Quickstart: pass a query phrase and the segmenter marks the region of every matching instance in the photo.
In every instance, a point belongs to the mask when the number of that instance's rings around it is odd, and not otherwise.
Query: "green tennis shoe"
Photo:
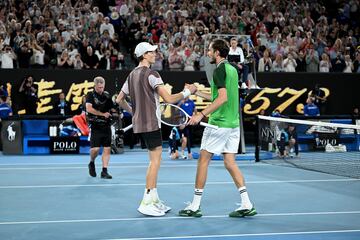
[[[256,210],[254,207],[250,209],[237,209],[230,213],[229,216],[230,217],[235,217],[240,218],[249,216],[253,216],[257,214]]]
[[[198,210],[194,211],[190,209],[185,208],[185,209],[179,211],[179,216],[188,217],[202,217],[202,213],[200,207]]]

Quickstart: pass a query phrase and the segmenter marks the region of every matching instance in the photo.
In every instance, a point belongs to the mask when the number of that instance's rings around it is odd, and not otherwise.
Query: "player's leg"
[[[138,209],[138,211],[145,215],[154,216],[161,216],[165,215],[165,212],[170,211],[170,207],[165,206],[158,196],[157,187],[157,179],[161,161],[162,151],[162,143],[161,130],[152,132],[146,133],[141,134],[141,138],[143,139],[145,144],[148,149],[149,159],[149,164],[146,175],[146,187],[144,193],[143,199]]]
[[[235,155],[237,152],[240,139],[240,131],[239,127],[234,129],[230,129],[230,131],[227,135],[227,137],[224,136],[223,141],[225,141],[225,144],[223,152],[224,160],[224,165],[227,170],[230,174],[240,194],[241,202],[241,206],[229,214],[230,217],[237,217],[252,216],[256,214],[256,210],[254,209],[252,204],[249,198],[245,184],[245,181],[243,175],[238,166],[235,160]]]
[[[245,181],[243,175],[235,161],[235,154],[233,153],[224,153],[224,163],[225,167],[228,171],[233,179],[234,182],[240,194],[241,199],[241,203],[240,207],[236,209],[228,215],[231,217],[237,217],[252,216],[256,214],[256,211],[251,202],[248,195],[246,186],[245,185]]]
[[[208,167],[213,154],[203,149],[200,151],[200,155],[197,166],[197,171],[195,183],[195,187],[193,199],[191,203],[184,209],[179,211],[179,215],[181,216],[194,217],[201,217],[202,215],[201,208],[200,210],[201,200],[202,196],[207,177]]]
[[[158,173],[160,167],[162,150],[162,146],[158,146],[147,150],[148,151],[149,157],[150,160],[146,176],[146,187],[147,189],[151,189],[156,188],[157,183],[157,179]]]
[[[224,146],[224,141],[222,141],[223,135],[228,134],[222,129],[218,129],[216,130],[208,128],[205,128],[202,139],[200,150],[200,155],[197,166],[197,170],[193,200],[187,207],[179,212],[179,216],[197,217],[201,217],[202,215],[200,207],[201,203],[201,200],[207,177],[208,167],[211,159],[214,153],[221,153]]]
[[[200,156],[197,165],[197,170],[196,177],[195,188],[200,189],[204,189],[205,184],[206,182],[208,170],[208,167],[211,159],[213,155],[213,153],[207,152],[209,151],[203,149],[203,150],[200,151]]]
[[[146,179],[146,189],[150,189],[150,193],[152,201],[155,205],[157,208],[166,213],[170,211],[171,207],[165,205],[165,204],[160,198],[157,189],[157,180],[158,174],[160,167],[162,155],[162,145],[158,146],[153,149],[149,149],[149,155],[150,163],[147,174]]]
[[[224,158],[224,165],[227,170],[231,176],[237,188],[239,188],[245,186],[245,183],[244,178],[236,162],[235,161],[235,154],[231,153],[225,153],[223,154]]]

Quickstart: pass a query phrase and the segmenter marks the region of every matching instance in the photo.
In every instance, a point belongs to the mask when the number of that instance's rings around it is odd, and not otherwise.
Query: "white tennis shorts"
[[[214,154],[229,153],[237,153],[239,145],[240,137],[240,131],[239,127],[235,128],[223,128],[215,129],[207,127],[204,130],[202,139],[201,144],[200,150],[205,150],[209,152]]]

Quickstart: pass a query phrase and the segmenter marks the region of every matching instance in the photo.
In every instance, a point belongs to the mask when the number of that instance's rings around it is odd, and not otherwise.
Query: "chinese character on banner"
[[[73,111],[77,110],[82,103],[82,97],[88,93],[89,92],[93,91],[94,83],[95,82],[89,82],[86,80],[82,83],[77,83],[79,84],[73,83],[71,86],[66,97],[67,102],[68,101],[72,100],[71,109]]]
[[[43,79],[41,79],[40,82],[33,83],[38,85],[38,95],[39,101],[37,107],[37,113],[43,113],[47,112],[52,109],[53,109],[53,106],[49,105],[48,105],[51,101],[51,96],[62,92],[62,89],[53,89],[54,85],[55,85],[55,81],[46,81]]]

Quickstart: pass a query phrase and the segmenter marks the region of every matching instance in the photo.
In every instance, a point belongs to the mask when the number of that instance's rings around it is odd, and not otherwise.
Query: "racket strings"
[[[170,125],[177,126],[181,125],[186,124],[186,123],[188,119],[186,115],[178,108],[170,105],[162,105],[164,106],[160,106],[160,116],[162,121]]]

